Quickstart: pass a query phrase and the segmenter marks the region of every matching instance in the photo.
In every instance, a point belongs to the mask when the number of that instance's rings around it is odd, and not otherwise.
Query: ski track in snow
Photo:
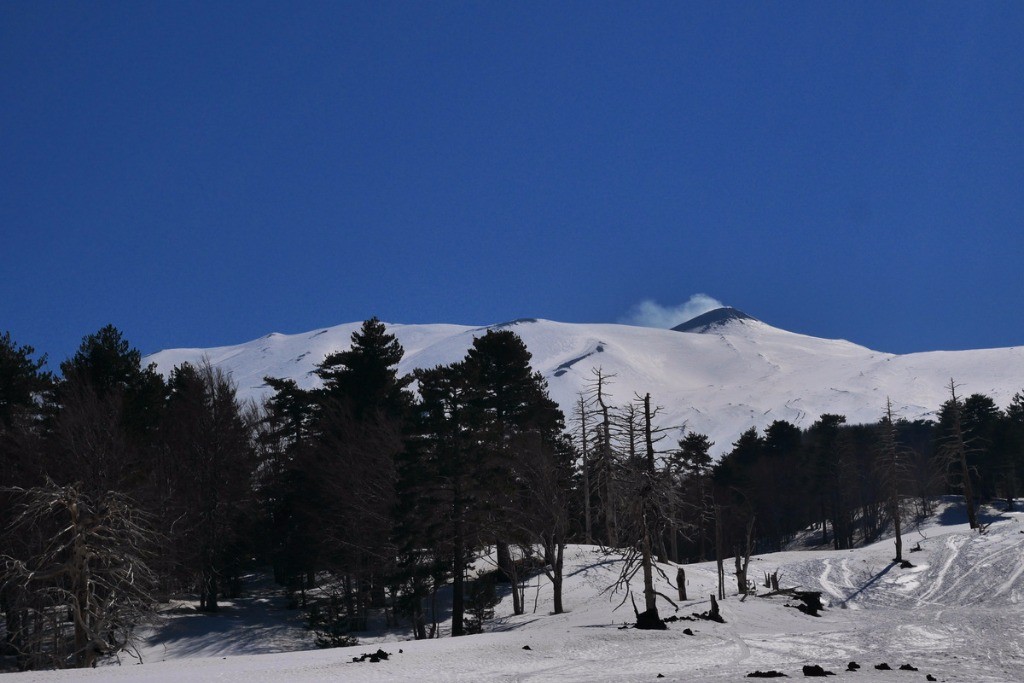
[[[1014,548],[1004,548],[984,555],[978,558],[967,558],[961,561],[961,565],[967,564],[967,568],[959,572],[955,579],[936,597],[939,602],[950,596],[969,599],[977,585],[968,583],[967,588],[959,593],[953,593],[957,588],[962,585],[974,574],[980,572],[991,573],[985,571],[999,558],[1010,553],[1016,554]],[[961,559],[959,553],[956,559]],[[1008,583],[1012,585],[1012,580]]]
[[[1024,548],[1019,547],[1012,549],[1016,554],[1016,568],[1007,581],[1005,582],[996,590],[995,595],[999,596],[1012,591],[1011,596],[1011,600],[1015,605],[1019,600],[1019,594],[1012,589],[1024,573]]]
[[[932,578],[930,582],[930,587],[917,600],[923,603],[931,601],[931,597],[939,590],[943,587],[945,576],[954,564],[959,554],[960,549],[968,539],[961,537],[948,537],[945,542],[945,547],[948,552],[944,553],[945,555],[942,566],[937,575]]]
[[[825,559],[820,562],[823,568],[818,578],[821,588],[834,599],[833,604],[842,608],[858,609],[857,605],[852,602],[854,594],[854,584],[851,577],[851,573],[846,559],[838,560],[842,572],[843,590],[831,580],[831,574],[834,567],[834,559]]]

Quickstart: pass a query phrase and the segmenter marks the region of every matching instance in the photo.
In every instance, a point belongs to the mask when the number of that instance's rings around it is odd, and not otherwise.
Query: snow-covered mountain
[[[406,350],[399,372],[461,360],[474,339],[489,329],[510,328],[522,338],[533,355],[532,365],[548,379],[550,392],[568,416],[579,393],[593,378],[593,367],[615,376],[609,390],[614,402],[624,404],[636,394],[650,393],[654,402],[663,407],[660,424],[706,433],[716,442],[714,453],[724,453],[741,433],[752,426],[763,428],[775,420],[787,420],[801,427],[809,426],[821,413],[841,413],[854,423],[877,421],[890,396],[899,415],[909,419],[932,416],[947,397],[949,380],[954,377],[964,395],[983,392],[1004,407],[1015,393],[1024,389],[1024,347],[896,355],[874,351],[847,341],[816,338],[778,329],[732,308],[720,308],[668,330],[609,324],[575,324],[525,318],[486,327],[440,324],[418,325],[387,324]],[[291,377],[306,389],[319,385],[313,370],[328,353],[347,348],[360,321],[295,335],[274,333],[243,344],[205,349],[170,349],[146,357],[164,374],[183,362],[199,362],[205,357],[234,376],[241,397],[259,399],[268,393],[264,376]]]

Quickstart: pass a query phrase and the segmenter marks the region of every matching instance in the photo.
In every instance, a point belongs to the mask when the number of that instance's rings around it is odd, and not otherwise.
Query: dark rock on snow
[[[381,661],[386,661],[391,654],[379,648],[375,653],[365,653],[358,657],[353,657],[352,662],[356,663],[368,661],[372,663],[378,663]]]
[[[837,675],[833,672],[825,670],[820,665],[804,665],[802,669],[805,677],[819,677],[832,676]]]
[[[777,671],[773,670],[767,671],[763,671],[757,670],[757,671],[747,674],[747,678],[767,678],[788,677],[787,674]]]

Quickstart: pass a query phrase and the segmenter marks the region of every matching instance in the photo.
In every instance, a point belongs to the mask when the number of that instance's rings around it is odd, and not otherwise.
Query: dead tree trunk
[[[715,552],[716,558],[718,597],[723,600],[725,596],[724,552],[722,534],[721,508],[716,504],[714,508],[715,540]]]
[[[500,541],[496,543],[496,551],[498,566],[503,575],[508,581],[512,589],[513,605],[513,614],[520,615],[524,613],[523,597],[521,593],[519,585],[517,567],[511,555],[511,550],[508,543]]]
[[[642,542],[642,555],[641,559],[644,584],[645,610],[657,617],[656,593],[653,584],[653,568],[651,542],[651,538],[646,522],[646,514]]]
[[[719,605],[714,594],[710,595],[711,606],[709,610],[703,613],[693,615],[699,618],[720,623],[725,623],[724,619],[721,615]]]
[[[554,614],[562,614],[564,611],[562,599],[563,572],[564,554],[564,543],[556,543],[554,563],[551,579],[553,592],[553,610]]]
[[[902,562],[902,545],[900,483],[902,467],[891,400],[887,397],[886,413],[883,419],[882,448],[882,457],[884,461],[882,467],[884,484],[886,488],[888,512],[893,521],[895,537],[895,559],[897,563]]]
[[[465,635],[465,588],[464,584],[465,570],[465,542],[461,520],[456,517],[452,559],[453,574],[452,579],[452,619],[451,634],[454,637]]]
[[[612,457],[611,436],[611,423],[610,410],[604,399],[604,384],[607,378],[597,370],[597,392],[596,397],[602,414],[601,429],[601,460],[606,490],[604,494],[605,521],[608,544],[613,547],[618,547],[618,539],[616,513],[614,502],[611,461]]]
[[[740,546],[736,546],[735,561],[736,576],[739,593],[745,595],[749,594],[749,584],[747,578],[747,572],[748,568],[753,546],[753,531],[755,520],[753,514],[748,521],[745,541],[745,545],[741,550]]]
[[[643,484],[640,492],[641,524],[642,528],[641,557],[644,586],[645,610],[643,622],[638,616],[637,628],[665,629],[665,625],[659,616],[657,606],[657,594],[654,586],[652,554],[652,528],[655,524],[653,499],[655,482],[655,458],[652,433],[652,416],[650,404],[650,394],[644,396],[644,426],[646,449],[646,465],[642,478]]]
[[[583,485],[585,541],[588,545],[593,543],[592,525],[589,451],[588,434],[588,418],[587,401],[581,392],[577,408],[579,412],[581,453],[581,465]]]
[[[969,524],[971,529],[978,529],[978,524],[974,502],[973,490],[970,473],[966,457],[967,451],[962,425],[961,404],[955,393],[956,385],[952,378],[949,385],[951,396],[950,404],[953,419],[952,432],[947,449],[958,463],[962,480]]]

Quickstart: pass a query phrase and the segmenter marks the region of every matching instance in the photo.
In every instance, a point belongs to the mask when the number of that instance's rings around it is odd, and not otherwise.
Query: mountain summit
[[[707,312],[680,324],[671,329],[678,332],[705,333],[714,330],[735,321],[741,321],[748,320],[756,322],[761,321],[733,307],[722,307]]]

